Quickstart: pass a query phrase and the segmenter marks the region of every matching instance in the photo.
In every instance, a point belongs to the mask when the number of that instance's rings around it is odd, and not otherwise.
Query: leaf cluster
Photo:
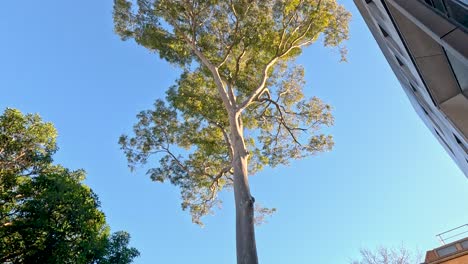
[[[43,122],[39,116],[35,114],[23,115],[20,111],[13,109],[7,109],[0,117],[0,263],[109,263],[107,259],[122,256],[122,261],[113,263],[130,263],[139,253],[133,248],[128,248],[121,243],[116,247],[114,240],[122,236],[129,237],[125,232],[116,234],[110,238],[109,229],[103,212],[99,210],[100,205],[97,195],[87,186],[81,182],[86,178],[83,170],[71,171],[60,166],[52,164],[52,155],[57,151],[56,140],[57,132],[52,124]]]

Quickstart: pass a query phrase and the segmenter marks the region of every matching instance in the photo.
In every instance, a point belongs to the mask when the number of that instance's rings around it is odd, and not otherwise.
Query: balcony
[[[468,263],[468,237],[446,244],[447,241],[451,241],[456,238],[468,233],[468,225],[464,225],[437,235],[443,246],[437,248],[426,252],[425,262],[421,264],[463,264]]]
[[[466,31],[468,31],[468,0],[420,0],[434,9],[440,14],[453,22],[458,25]]]

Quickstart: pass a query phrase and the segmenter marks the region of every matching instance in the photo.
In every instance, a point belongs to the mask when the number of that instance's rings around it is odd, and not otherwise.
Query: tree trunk
[[[236,213],[236,238],[237,260],[237,264],[258,264],[258,260],[256,248],[254,222],[254,198],[251,196],[248,179],[248,153],[245,146],[243,134],[243,125],[240,117],[240,113],[230,113],[231,140],[233,151],[233,159],[232,163],[234,171],[234,189]]]

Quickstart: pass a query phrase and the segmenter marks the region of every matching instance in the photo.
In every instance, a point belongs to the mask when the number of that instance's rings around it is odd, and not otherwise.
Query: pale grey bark
[[[258,260],[256,248],[254,221],[254,199],[251,195],[248,178],[248,152],[245,146],[243,134],[243,128],[239,112],[238,114],[232,111],[229,118],[231,130],[231,140],[234,152],[232,163],[234,170],[234,187],[236,214],[236,238],[237,260],[237,264],[258,264]]]
[[[231,90],[223,81],[216,67],[198,50],[194,42],[186,39],[187,42],[200,60],[202,64],[208,68],[212,74],[220,96],[229,115],[230,131],[230,139],[232,151],[232,165],[234,173],[234,189],[236,213],[236,242],[237,264],[258,264],[258,260],[255,236],[254,199],[251,195],[248,178],[248,152],[245,146],[241,116],[242,111],[247,107],[257,95],[253,95],[238,108],[234,94],[230,94]],[[277,60],[274,60],[266,67],[264,80],[255,93],[260,93],[265,85],[267,70]]]

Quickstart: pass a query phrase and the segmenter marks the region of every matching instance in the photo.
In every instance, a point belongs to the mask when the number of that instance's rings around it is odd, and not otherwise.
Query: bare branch
[[[296,127],[291,127],[287,124],[285,119],[284,116],[282,108],[276,101],[272,100],[269,98],[263,98],[258,101],[262,101],[267,102],[274,105],[278,112],[280,116],[277,118],[280,123],[288,132],[296,144],[302,146],[302,145],[295,136],[293,131],[299,130],[301,131],[305,131],[308,129]]]

